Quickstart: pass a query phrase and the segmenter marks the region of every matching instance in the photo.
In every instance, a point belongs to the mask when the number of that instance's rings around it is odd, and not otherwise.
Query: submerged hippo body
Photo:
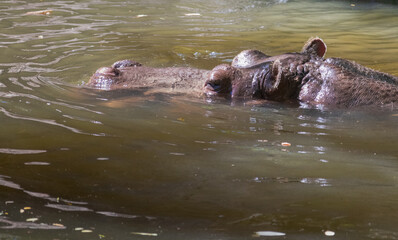
[[[92,87],[104,90],[131,89],[138,88],[153,88],[174,91],[172,92],[191,93],[199,95],[203,94],[203,88],[205,81],[210,77],[210,71],[206,70],[180,67],[156,68],[143,66],[139,63],[128,60],[124,60],[113,63],[112,67],[103,67],[97,70],[91,78],[88,85]]]
[[[301,52],[284,54],[270,57],[258,50],[247,50],[243,51],[235,57],[230,65],[224,64],[217,66],[212,71],[189,68],[157,68],[145,67],[136,62],[125,60],[117,62],[111,67],[100,68],[91,78],[88,85],[93,87],[107,90],[144,87],[153,87],[167,89],[174,91],[202,94],[209,96],[223,96],[233,98],[247,98],[264,99],[278,101],[294,100],[315,105],[350,107],[370,105],[375,106],[398,106],[398,77],[376,71],[347,60],[336,58],[325,59],[326,45],[320,38],[311,38],[304,46]]]

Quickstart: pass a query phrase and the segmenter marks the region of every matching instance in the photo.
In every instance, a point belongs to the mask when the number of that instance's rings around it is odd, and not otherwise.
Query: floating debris
[[[78,227],[74,228],[75,231],[79,231],[83,233],[91,233],[94,231],[87,229],[82,228],[84,227]]]
[[[335,232],[327,230],[327,231],[324,232],[325,236],[334,236],[335,234]]]
[[[147,17],[149,15],[141,14],[139,15],[137,15],[136,18],[140,18]]]
[[[267,143],[269,141],[264,139],[260,139],[256,141],[263,143]]]
[[[156,233],[152,233],[138,232],[131,232],[131,234],[145,236],[154,236],[155,237],[159,235]]]
[[[51,225],[58,227],[64,228],[65,226],[62,224],[58,223],[54,223]]]
[[[33,11],[25,13],[25,15],[49,15],[54,11],[52,10],[41,10],[39,11]]]
[[[38,218],[29,218],[25,220],[28,222],[34,222],[38,220]]]
[[[291,146],[291,143],[287,142],[282,142],[281,145],[285,147],[287,147]]]
[[[257,231],[259,232],[255,232],[254,237],[266,236],[270,237],[279,236],[285,236],[286,234],[281,232],[267,231]]]

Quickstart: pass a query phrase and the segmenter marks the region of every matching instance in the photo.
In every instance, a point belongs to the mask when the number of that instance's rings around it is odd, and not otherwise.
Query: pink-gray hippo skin
[[[370,69],[354,62],[338,58],[324,58],[327,47],[323,40],[319,38],[310,38],[300,52],[290,53],[274,56],[269,56],[257,50],[244,50],[233,59],[231,65],[224,64],[216,66],[212,71],[199,69],[178,67],[162,68],[145,67],[134,61],[124,60],[114,63],[112,67],[104,67],[97,70],[88,83],[91,87],[108,90],[135,88],[150,88],[163,89],[171,91],[211,96],[221,96],[229,98],[262,99],[277,101],[295,100],[313,105],[344,107],[371,106],[398,106],[398,77]]]

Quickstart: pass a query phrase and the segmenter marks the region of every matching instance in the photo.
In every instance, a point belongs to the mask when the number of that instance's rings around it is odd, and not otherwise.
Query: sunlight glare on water
[[[9,239],[271,239],[398,239],[398,178],[398,112],[314,108],[296,104],[271,103],[253,104],[227,100],[209,101],[205,99],[163,94],[147,94],[138,90],[106,92],[83,87],[96,69],[122,59],[132,59],[153,67],[183,66],[208,69],[222,63],[228,63],[243,49],[258,49],[270,55],[299,51],[310,36],[322,37],[328,46],[327,57],[342,57],[390,74],[398,75],[398,8],[395,1],[329,1],[227,0],[111,1],[94,0],[72,1],[8,1],[0,2],[0,190],[0,239]],[[53,10],[47,15],[25,13],[40,10]]]

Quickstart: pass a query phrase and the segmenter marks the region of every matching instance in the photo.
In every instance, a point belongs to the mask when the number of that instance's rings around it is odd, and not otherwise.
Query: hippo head
[[[137,67],[141,66],[141,64],[137,62],[129,60],[122,60],[116,62],[111,66],[113,67],[102,67],[97,70],[90,79],[88,85],[95,88],[99,89],[106,90],[110,89],[115,83],[117,81],[119,74],[120,76],[120,71],[119,69],[127,67]]]
[[[310,38],[299,53],[289,53],[276,56],[269,56],[257,50],[247,50],[243,51],[234,58],[231,65],[222,64],[214,68],[205,84],[205,91],[207,95],[220,95],[233,98],[242,97],[249,97],[266,99],[280,101],[296,98],[299,92],[305,78],[309,72],[313,62],[322,61],[326,51],[326,44],[319,38]]]

